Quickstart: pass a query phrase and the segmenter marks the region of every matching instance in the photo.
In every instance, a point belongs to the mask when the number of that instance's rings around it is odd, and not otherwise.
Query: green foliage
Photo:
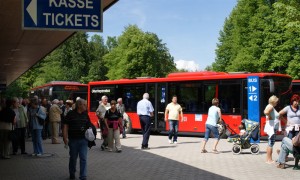
[[[165,44],[160,40],[156,34],[148,32],[144,32],[135,25],[131,25],[127,27],[123,33],[117,40],[117,46],[111,49],[109,53],[104,56],[105,63],[109,70],[108,71],[107,76],[109,79],[132,78],[144,76],[159,77],[163,77],[167,75],[167,74],[176,70],[175,64],[173,58],[170,54]]]
[[[92,81],[112,79],[126,78],[132,78],[140,76],[144,76],[163,77],[170,72],[176,71],[176,67],[170,54],[165,44],[153,33],[141,31],[137,26],[128,26],[120,37],[108,37],[105,44],[102,37],[96,34],[91,37],[89,42],[87,33],[79,32],[67,40],[60,46],[42,60],[35,65],[8,88],[7,95],[12,96],[26,96],[30,88],[44,84],[54,80],[67,81],[79,81],[83,83],[87,83]]]
[[[266,72],[273,71],[281,73],[287,73],[295,78],[299,78],[300,74],[298,73],[300,56],[299,52],[300,36],[300,0],[239,0],[237,5],[233,10],[228,19],[225,20],[224,27],[220,33],[219,42],[216,51],[216,59],[212,66],[213,70],[220,71],[242,71],[259,72],[264,71]]]

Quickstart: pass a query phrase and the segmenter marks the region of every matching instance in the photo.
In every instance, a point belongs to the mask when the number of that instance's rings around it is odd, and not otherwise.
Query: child
[[[234,134],[236,135],[231,136],[228,138],[228,142],[232,142],[236,141],[241,137],[246,137],[247,135],[247,133],[244,127],[244,124],[243,123],[238,126],[238,127],[240,131],[239,134]]]

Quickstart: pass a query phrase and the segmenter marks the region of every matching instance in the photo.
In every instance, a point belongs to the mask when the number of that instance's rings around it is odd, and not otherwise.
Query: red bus
[[[47,84],[30,89],[30,97],[32,97],[36,95],[40,98],[47,98],[47,99],[52,101],[54,99],[64,100],[64,101],[68,99],[75,101],[77,97],[84,98],[82,99],[87,99],[87,93],[88,85],[86,84],[82,84],[78,82],[68,81],[52,81],[48,83]]]
[[[252,76],[258,76],[260,87],[260,125],[263,129],[265,122],[265,117],[263,113],[264,108],[268,104],[268,100],[271,95],[275,95],[280,98],[280,102],[276,108],[281,109],[288,103],[288,99],[285,97],[288,93],[291,87],[291,77],[287,75],[272,73],[235,73],[213,72],[207,72],[198,72],[176,73],[169,74],[166,78],[148,78],[126,79],[90,82],[88,85],[88,108],[91,119],[96,125],[97,119],[95,112],[99,104],[99,101],[103,95],[108,96],[109,100],[116,99],[121,97],[126,108],[126,111],[130,118],[130,130],[141,130],[139,119],[136,110],[137,102],[142,99],[143,93],[148,92],[155,110],[152,125],[153,131],[164,131],[168,130],[168,125],[164,120],[164,113],[166,105],[171,102],[172,95],[177,95],[178,99],[178,103],[182,106],[184,114],[184,118],[180,120],[179,128],[179,132],[186,132],[205,133],[205,122],[207,117],[208,109],[211,105],[211,100],[215,97],[219,99],[222,112],[222,118],[229,127],[236,132],[239,132],[238,127],[242,119],[248,117],[247,111],[248,107],[247,86],[247,77]],[[260,134],[264,135],[262,130]]]

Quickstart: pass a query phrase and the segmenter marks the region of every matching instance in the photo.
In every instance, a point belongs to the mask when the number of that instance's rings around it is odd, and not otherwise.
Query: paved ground
[[[123,153],[107,152],[100,151],[99,147],[101,140],[96,140],[97,146],[88,151],[88,179],[97,180],[121,180],[125,179],[132,180],[154,180],[166,179],[170,180],[183,179],[187,180],[200,179],[282,179],[299,179],[300,175],[300,171],[296,171],[292,169],[293,161],[288,162],[289,168],[283,170],[276,168],[275,164],[270,165],[265,163],[265,154],[266,142],[260,143],[261,151],[259,155],[253,155],[247,150],[239,155],[235,155],[231,152],[232,144],[225,140],[221,140],[219,146],[220,154],[207,153],[202,155],[200,152],[201,137],[179,137],[179,143],[176,145],[167,143],[167,136],[151,136],[149,144],[151,148],[150,150],[140,150],[141,134],[129,134],[127,138],[121,140]],[[68,179],[68,151],[64,149],[64,144],[52,145],[49,140],[45,140],[43,145],[46,153],[42,158],[25,155],[18,155],[12,156],[12,159],[6,160],[0,159],[0,180],[12,180],[16,179],[21,180],[64,180]],[[32,145],[29,140],[26,144],[27,152],[32,152]],[[207,150],[211,150],[212,140],[208,142]],[[280,146],[280,142],[276,142],[275,149]],[[274,159],[279,156],[275,153],[273,154]],[[78,172],[76,175],[78,179]]]

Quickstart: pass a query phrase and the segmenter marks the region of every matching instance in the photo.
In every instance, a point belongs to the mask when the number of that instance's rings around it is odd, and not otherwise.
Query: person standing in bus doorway
[[[117,101],[116,109],[117,107],[117,109],[120,113],[122,117],[122,128],[123,126],[122,133],[122,137],[125,138],[126,138],[126,123],[127,125],[126,120],[124,117],[125,110],[125,106],[122,101],[122,98],[118,98]]]
[[[66,148],[69,147],[69,171],[70,179],[75,179],[76,166],[78,155],[80,159],[80,175],[79,179],[86,179],[87,177],[87,161],[88,143],[87,139],[85,137],[85,133],[87,126],[87,125],[91,124],[90,119],[87,113],[87,104],[85,100],[84,99],[80,99],[76,101],[76,108],[68,113],[64,122],[63,131],[63,140]]]
[[[207,153],[207,151],[205,148],[207,142],[209,138],[211,131],[213,134],[215,139],[216,139],[214,144],[212,152],[215,153],[220,153],[217,151],[217,147],[219,140],[219,133],[217,125],[218,121],[221,121],[222,119],[221,115],[221,111],[219,107],[219,101],[217,98],[213,98],[212,101],[212,105],[209,109],[206,124],[205,136],[202,144],[201,153]]]
[[[172,98],[172,102],[167,105],[165,112],[165,120],[166,122],[169,121],[169,143],[172,144],[172,143],[177,144],[177,139],[179,120],[179,113],[181,118],[183,121],[183,115],[182,108],[177,102],[177,97],[175,94]],[[174,135],[173,139],[172,141],[172,137]]]
[[[142,145],[141,149],[150,149],[148,146],[149,136],[150,138],[151,124],[151,117],[155,116],[154,115],[153,113],[154,109],[151,102],[147,99],[149,99],[149,95],[148,93],[144,93],[143,95],[143,99],[138,102],[137,107],[137,113],[139,117],[142,130],[143,138]]]
[[[108,143],[107,137],[108,129],[106,127],[104,120],[104,118],[106,111],[110,109],[111,105],[108,102],[108,97],[104,95],[101,99],[101,102],[99,102],[99,105],[96,111],[96,114],[98,118],[102,137],[103,138],[103,142],[101,146],[101,150],[103,151],[106,147],[107,149]]]
[[[264,111],[264,113],[266,116],[266,123],[264,128],[264,132],[268,135],[268,144],[266,152],[267,152],[266,163],[271,164],[275,162],[272,159],[273,147],[275,143],[276,133],[277,131],[281,131],[281,126],[279,118],[279,114],[276,110],[275,108],[277,105],[279,101],[279,98],[278,98],[274,95],[270,97],[268,101],[269,103],[266,107]]]
[[[49,118],[51,125],[52,133],[51,131],[52,137],[52,144],[60,144],[59,139],[58,141],[59,135],[59,125],[61,121],[61,117],[62,111],[58,105],[59,101],[58,99],[54,99],[50,108],[49,113]]]

